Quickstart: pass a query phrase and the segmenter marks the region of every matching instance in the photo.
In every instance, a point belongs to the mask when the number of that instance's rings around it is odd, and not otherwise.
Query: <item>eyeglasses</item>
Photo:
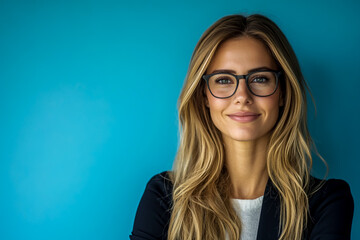
[[[206,75],[203,75],[203,79],[206,81],[208,88],[210,92],[214,97],[222,99],[230,97],[234,95],[238,87],[240,79],[245,79],[246,85],[248,89],[253,95],[261,97],[266,97],[274,94],[278,87],[279,78],[283,71],[267,70],[260,70],[258,71],[252,72],[246,75],[237,75],[229,73],[214,73]]]

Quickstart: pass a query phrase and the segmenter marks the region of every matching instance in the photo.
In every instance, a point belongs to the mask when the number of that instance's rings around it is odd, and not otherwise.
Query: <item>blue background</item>
[[[318,109],[316,117],[311,102],[309,114],[310,129],[319,151],[328,162],[330,169],[329,177],[345,179],[350,184],[356,205],[352,235],[353,239],[360,239],[358,200],[360,196],[359,153],[360,81],[359,77],[360,61],[360,5],[359,1],[245,1],[136,1],[132,2],[101,0],[83,1],[78,0],[52,1],[14,1],[0,0],[0,210],[0,240],[43,239],[127,239],[131,231],[136,208],[147,182],[152,175],[171,168],[178,144],[177,101],[194,47],[203,32],[215,21],[222,16],[235,13],[262,13],[274,20],[285,33],[297,54],[304,74],[312,90]],[[314,175],[322,177],[326,169],[316,158]]]

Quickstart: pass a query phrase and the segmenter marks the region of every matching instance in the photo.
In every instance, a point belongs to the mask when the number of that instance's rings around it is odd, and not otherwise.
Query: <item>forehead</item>
[[[227,40],[220,45],[216,51],[208,66],[207,73],[210,73],[215,70],[223,69],[230,70],[234,70],[238,74],[246,74],[249,70],[260,67],[267,67],[273,69],[277,69],[276,63],[266,46],[259,40],[249,37],[241,37]]]

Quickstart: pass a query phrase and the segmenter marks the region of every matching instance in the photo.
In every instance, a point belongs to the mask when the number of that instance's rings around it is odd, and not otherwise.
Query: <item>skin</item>
[[[258,97],[251,94],[246,86],[245,80],[241,78],[237,91],[232,97],[225,99],[214,98],[206,87],[206,104],[209,109],[212,120],[215,126],[221,131],[224,141],[226,156],[226,164],[232,184],[232,197],[240,199],[252,199],[263,196],[268,178],[266,168],[266,147],[269,141],[270,134],[277,121],[279,113],[279,107],[283,105],[283,101],[279,87],[273,95],[266,97]],[[230,39],[221,44],[210,63],[206,73],[209,74],[217,70],[230,70],[239,75],[244,75],[253,69],[261,67],[266,67],[274,70],[278,70],[276,63],[263,43],[258,40],[248,37],[239,37],[241,38]],[[228,116],[241,111],[249,111],[260,115],[256,120],[244,123],[233,120]]]

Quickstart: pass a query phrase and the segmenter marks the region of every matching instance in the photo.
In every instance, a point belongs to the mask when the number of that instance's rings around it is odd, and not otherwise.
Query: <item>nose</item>
[[[236,91],[234,95],[234,99],[235,103],[239,103],[238,102],[243,104],[248,103],[252,103],[252,95],[247,86],[246,83],[245,79],[239,79],[239,83]]]

